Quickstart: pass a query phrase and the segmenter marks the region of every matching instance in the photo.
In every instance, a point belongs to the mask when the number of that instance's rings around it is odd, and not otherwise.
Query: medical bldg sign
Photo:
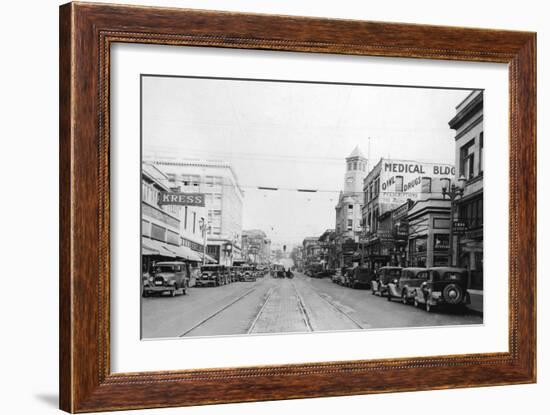
[[[431,193],[441,192],[441,179],[453,180],[455,173],[455,168],[453,165],[440,163],[423,163],[411,161],[391,160],[383,159],[380,168],[380,202],[392,204],[403,203],[408,199],[416,200]]]
[[[195,206],[201,207],[205,207],[205,195],[202,193],[189,193],[167,192],[159,192],[158,203],[160,206],[165,205]]]

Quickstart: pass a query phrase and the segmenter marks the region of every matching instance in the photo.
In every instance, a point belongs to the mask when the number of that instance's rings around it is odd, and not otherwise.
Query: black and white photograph
[[[247,79],[141,74],[141,253],[141,309],[141,339],[255,335],[475,325],[483,325],[483,174],[484,168],[483,89],[451,89],[441,86],[354,84],[272,79]]]

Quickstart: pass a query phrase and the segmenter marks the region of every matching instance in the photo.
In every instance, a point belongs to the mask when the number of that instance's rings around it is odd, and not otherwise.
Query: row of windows
[[[366,171],[366,162],[359,161],[355,161],[351,162],[351,161],[347,163],[347,170],[350,171]]]
[[[483,198],[476,198],[478,199],[471,200],[461,204],[459,208],[459,219],[465,222],[468,228],[477,228],[483,226]]]

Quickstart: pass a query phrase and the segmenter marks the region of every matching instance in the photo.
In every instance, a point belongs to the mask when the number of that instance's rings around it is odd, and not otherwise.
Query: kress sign
[[[196,206],[201,207],[205,207],[205,195],[202,193],[186,193],[164,192],[160,192],[158,198],[158,202],[159,206],[166,205]]]

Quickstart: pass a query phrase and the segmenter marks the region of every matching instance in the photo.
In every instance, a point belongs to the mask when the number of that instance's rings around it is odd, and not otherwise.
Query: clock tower
[[[344,187],[344,194],[361,194],[363,190],[363,180],[367,173],[367,161],[357,145],[350,155],[346,159],[346,169]]]

